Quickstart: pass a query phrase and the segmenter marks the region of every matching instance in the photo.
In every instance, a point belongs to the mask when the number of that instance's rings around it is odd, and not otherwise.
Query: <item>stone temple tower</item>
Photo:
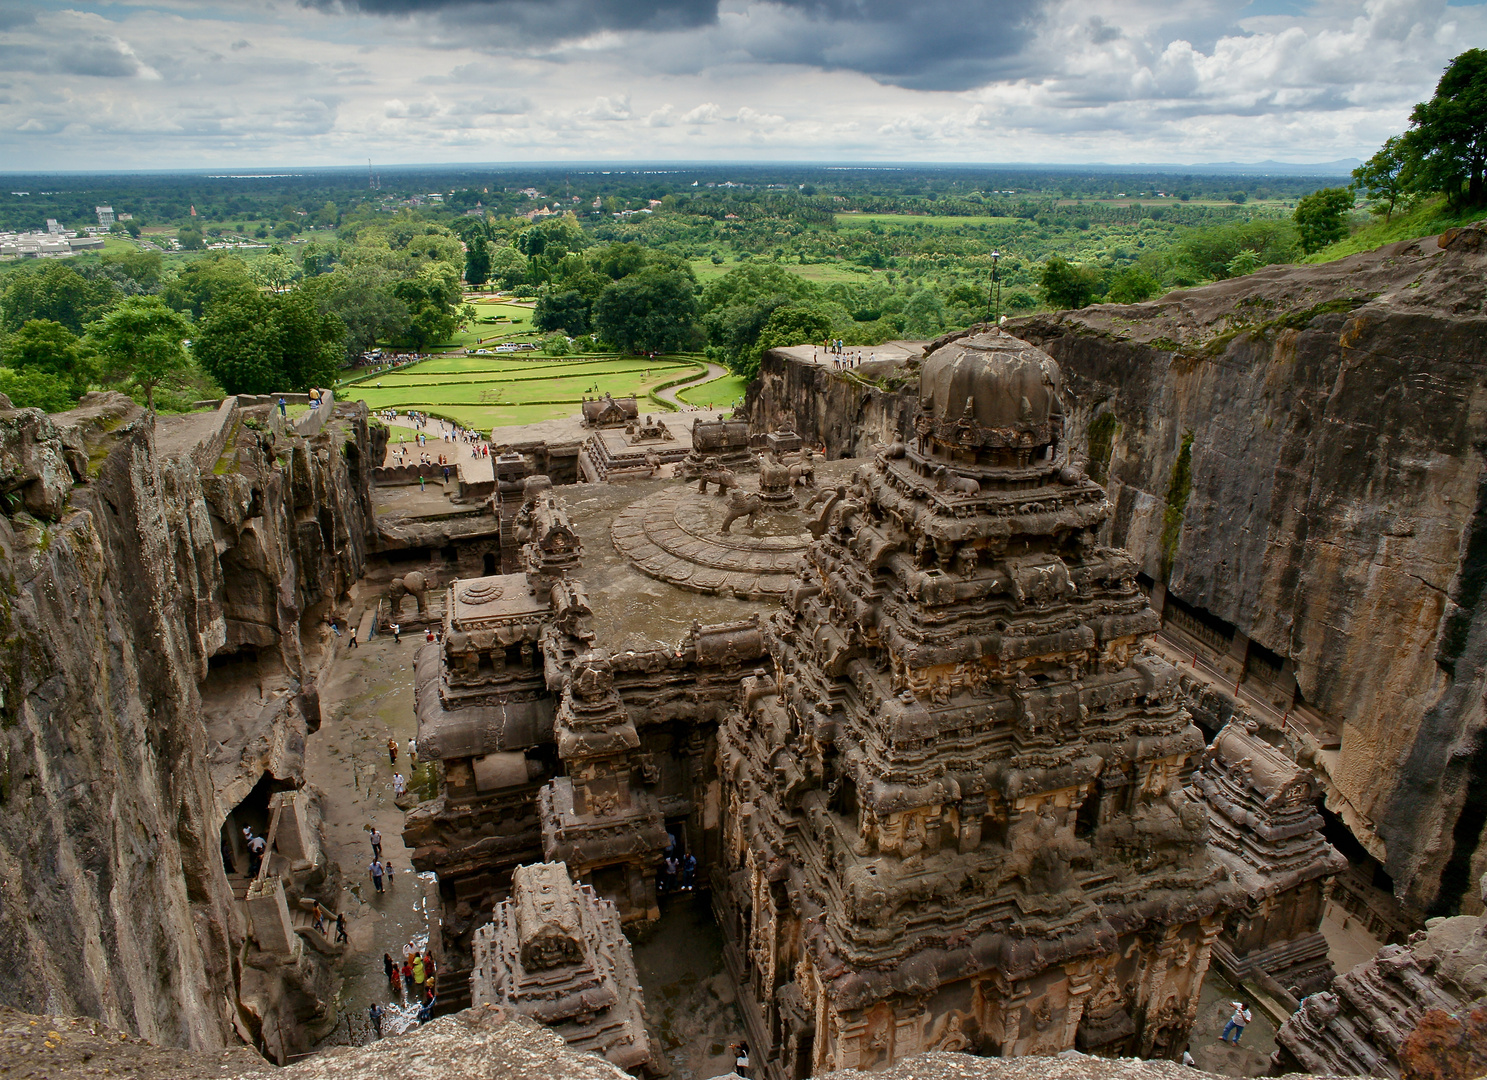
[[[1239,895],[1207,854],[1205,805],[1187,785],[1204,742],[1180,705],[1175,671],[1142,643],[1158,627],[1127,555],[1097,542],[1110,504],[1066,453],[1058,365],[1045,353],[994,328],[941,345],[925,357],[912,436],[881,451],[825,506],[801,576],[768,631],[775,676],[745,681],[741,705],[719,732],[726,837],[717,901],[761,1073],[781,1080],[844,1067],[871,1068],[932,1048],[1009,1056],[1063,1051],[1176,1057],[1193,1022],[1213,940]]]

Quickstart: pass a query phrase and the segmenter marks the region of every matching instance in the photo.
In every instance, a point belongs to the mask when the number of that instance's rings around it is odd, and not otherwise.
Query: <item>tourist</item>
[[[329,627],[338,637],[343,636],[337,619],[334,615],[328,616],[328,623]]]
[[[405,993],[412,994],[414,983],[413,979],[414,969],[411,960],[405,960],[402,969],[403,988]]]
[[[408,753],[410,764],[410,768],[417,768],[418,762],[417,742],[416,737],[411,737],[408,741]]]
[[[697,862],[694,855],[689,852],[681,859],[681,891],[694,891],[695,881]]]
[[[349,639],[348,648],[353,649],[359,648],[357,633],[355,630],[350,633]]]
[[[384,866],[386,877],[386,884],[389,892],[395,883],[395,879],[393,865],[389,860],[384,860]]]
[[[413,981],[421,989],[425,979],[425,971],[422,956],[415,954],[412,963]]]
[[[748,1043],[742,1040],[734,1046],[735,1058],[735,1071],[739,1076],[747,1079],[751,1076]]]
[[[368,1014],[370,1022],[375,1033],[375,1037],[379,1039],[382,1037],[382,1010],[375,1001],[369,1007]]]
[[[384,953],[384,966],[385,974],[395,992],[398,988],[398,969],[396,964],[388,953]]]
[[[383,891],[383,866],[381,862],[375,858],[368,868],[374,884],[375,890],[380,895]]]
[[[395,644],[400,644],[400,625],[397,623],[391,623],[390,628],[394,637]]]
[[[324,916],[324,912],[318,900],[314,900],[312,908],[313,924],[315,930],[323,935],[325,931]]]
[[[422,1025],[431,1021],[433,1017],[433,1010],[434,1002],[433,998],[430,998],[420,1006],[417,1016],[418,1022]]]
[[[339,912],[336,917],[336,941],[339,943],[349,943],[349,936],[347,930],[343,911]]]
[[[374,854],[374,857],[380,859],[382,856],[382,838],[379,830],[374,825],[371,829],[369,837]]]
[[[1221,1036],[1221,1041],[1232,1042],[1233,1045],[1237,1045],[1245,1026],[1252,1020],[1252,1014],[1242,1001],[1234,1001],[1230,1003],[1234,1010]],[[1233,1040],[1228,1039],[1232,1030]]]
[[[429,627],[426,632],[426,642],[430,643],[434,642],[435,638],[433,627]]]
[[[395,798],[401,798],[406,792],[406,782],[401,773],[395,773],[392,782]]]
[[[390,761],[390,765],[395,767],[398,753],[398,745],[397,741],[394,737],[390,737],[387,741],[387,747]]]
[[[282,396],[277,399],[277,404],[281,417],[282,418],[286,417],[287,413],[286,401]]]
[[[266,848],[266,842],[264,838],[259,836],[254,836],[249,842],[248,847],[250,858],[250,877],[257,877],[261,866]]]
[[[1196,1068],[1196,1062],[1189,1049],[1185,1048],[1182,1054],[1181,1065],[1192,1068]]]

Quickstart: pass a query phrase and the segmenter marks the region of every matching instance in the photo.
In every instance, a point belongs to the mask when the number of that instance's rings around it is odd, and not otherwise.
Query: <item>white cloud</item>
[[[933,0],[926,7],[865,0],[844,7],[793,0],[727,0],[711,16],[705,2],[668,26],[656,2],[630,20],[576,20],[586,31],[569,42],[528,20],[529,44],[515,45],[474,8],[387,20],[265,0],[203,6],[179,0],[134,0],[92,12],[50,7],[8,20],[0,51],[0,159],[13,168],[229,165],[255,160],[331,164],[373,156],[384,161],[730,158],[1103,161],[1316,160],[1365,155],[1405,125],[1411,104],[1428,96],[1448,59],[1487,36],[1487,5],[1451,7],[1439,0],[1316,0],[1299,15],[1234,19],[1221,0],[1038,0],[1015,0],[1016,26],[1002,23],[1009,48],[977,54],[987,0],[968,0],[952,18]],[[562,0],[575,13],[584,0]]]

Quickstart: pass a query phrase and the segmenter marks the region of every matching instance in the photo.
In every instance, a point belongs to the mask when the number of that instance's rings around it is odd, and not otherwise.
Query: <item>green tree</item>
[[[291,257],[279,250],[272,250],[249,264],[250,272],[257,283],[277,293],[286,292],[293,282],[303,273]]]
[[[87,353],[80,338],[60,323],[49,320],[30,320],[5,342],[3,357],[5,365],[13,370],[41,372],[58,379],[73,401],[86,392],[92,373]]]
[[[750,363],[744,364],[735,373],[751,380],[757,373],[764,353],[774,348],[819,342],[831,335],[833,324],[833,311],[825,305],[810,301],[789,301],[773,309],[759,333]]]
[[[374,348],[378,341],[390,342],[403,339],[407,333],[410,321],[408,306],[390,292],[394,280],[378,266],[363,264],[339,267],[335,272],[310,279],[299,291],[314,298],[320,312],[337,316],[346,328],[346,346],[348,354],[356,354]]]
[[[325,387],[333,383],[346,357],[346,326],[335,314],[320,311],[311,296],[298,291],[272,299],[273,321],[281,340],[281,381],[276,390],[288,389],[299,392],[315,387]]]
[[[339,216],[338,208],[334,202],[326,201],[316,216],[316,224],[323,228],[334,228],[338,222]]]
[[[521,252],[510,246],[502,244],[492,249],[489,278],[501,288],[510,289],[525,280],[528,272],[528,263],[526,258]]]
[[[397,342],[420,351],[430,345],[446,341],[454,334],[457,323],[455,307],[461,296],[457,270],[444,263],[430,263],[415,276],[396,282],[391,289],[392,294],[407,307],[409,322]]]
[[[1074,266],[1061,256],[1053,255],[1045,264],[1040,283],[1047,302],[1056,308],[1065,309],[1080,308],[1089,304],[1097,293],[1100,283],[1098,268],[1086,265]]]
[[[65,379],[45,371],[36,369],[15,370],[7,367],[0,367],[0,390],[16,408],[38,408],[50,413],[65,411],[76,404],[77,398]]]
[[[236,256],[216,253],[212,253],[191,262],[172,280],[165,284],[162,294],[172,308],[189,314],[191,318],[199,320],[207,307],[215,297],[225,292],[256,288],[257,284],[244,261]]]
[[[42,319],[59,323],[75,333],[82,333],[84,327],[97,318],[121,293],[109,280],[90,281],[62,262],[49,262],[43,269],[12,274],[0,298],[0,329],[13,331],[32,319]]]
[[[1430,101],[1417,104],[1411,114],[1411,128],[1405,135],[1408,151],[1418,165],[1415,183],[1419,190],[1444,192],[1453,206],[1479,206],[1487,202],[1487,95],[1487,50],[1474,47],[1451,60]]]
[[[254,288],[221,293],[214,298],[196,329],[191,348],[198,364],[229,393],[263,394],[290,389],[282,383],[283,344],[279,328],[272,314],[270,298]]]
[[[188,251],[199,251],[205,249],[205,242],[202,232],[195,228],[181,228],[177,234],[177,239],[182,249]]]
[[[945,314],[943,304],[938,294],[927,288],[917,290],[905,305],[902,314],[905,321],[905,332],[909,337],[926,339],[936,337],[945,330]]]
[[[1354,194],[1349,188],[1327,188],[1315,191],[1299,199],[1291,217],[1297,226],[1303,253],[1310,254],[1347,236],[1347,216],[1354,204]]]
[[[687,350],[699,347],[701,336],[696,320],[697,308],[692,279],[680,271],[648,270],[612,283],[604,291],[594,306],[593,319],[596,334],[627,352]]]
[[[464,269],[464,278],[467,283],[474,286],[482,286],[489,280],[491,272],[491,256],[489,241],[483,235],[475,235],[468,241]]]
[[[283,391],[301,391],[332,383],[346,356],[346,327],[336,315],[321,310],[313,296],[303,290],[284,295],[267,295],[252,289],[223,294],[212,302],[193,339],[192,348],[198,363],[230,393],[266,394]]]
[[[1408,193],[1411,177],[1411,161],[1403,136],[1395,136],[1386,140],[1382,147],[1367,162],[1352,171],[1355,186],[1375,203],[1370,208],[1371,213],[1383,213],[1388,223],[1397,204]]]
[[[1127,267],[1112,277],[1106,298],[1109,302],[1125,304],[1142,302],[1157,294],[1160,290],[1160,283],[1148,273],[1136,267]]]
[[[148,409],[154,412],[154,392],[161,383],[188,370],[190,362],[182,345],[191,328],[189,322],[157,296],[138,296],[122,299],[88,329],[88,339],[98,356],[105,381],[132,386],[144,392]]]
[[[559,292],[548,286],[544,286],[539,293],[533,316],[533,325],[535,329],[546,332],[561,330],[572,337],[589,333],[592,307],[592,301],[579,291],[570,289]]]

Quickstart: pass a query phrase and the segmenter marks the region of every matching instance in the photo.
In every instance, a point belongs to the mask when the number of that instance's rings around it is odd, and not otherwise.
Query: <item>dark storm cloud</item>
[[[29,10],[19,9],[7,10],[0,7],[0,31],[9,31],[33,23],[35,19],[35,13]]]
[[[323,10],[426,19],[462,44],[483,38],[492,46],[547,50],[603,30],[656,34],[718,27],[725,16],[727,33],[694,57],[699,67],[727,57],[859,72],[883,83],[924,90],[962,90],[1026,73],[1018,59],[1047,0],[931,0],[907,5],[900,0],[781,0],[726,7],[717,0],[355,0],[300,0],[301,5]]]

